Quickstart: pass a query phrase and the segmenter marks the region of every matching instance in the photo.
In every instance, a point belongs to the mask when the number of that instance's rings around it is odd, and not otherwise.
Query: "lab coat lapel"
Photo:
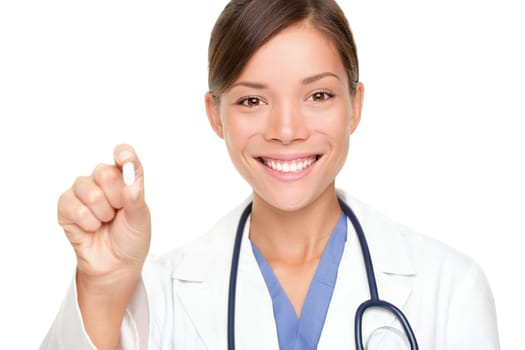
[[[262,274],[256,261],[248,235],[249,229],[249,221],[243,237],[239,265],[236,310],[236,345],[238,349],[257,349],[266,350],[279,348],[276,326],[273,311],[273,304]]]
[[[402,310],[410,298],[412,281],[415,273],[412,262],[408,259],[407,249],[398,226],[394,225],[381,215],[369,209],[361,203],[351,198],[345,198],[344,194],[340,194],[350,206],[360,221],[367,239],[372,258],[380,298],[393,304]],[[367,278],[360,245],[352,225],[348,220],[348,234],[347,241],[338,272],[338,278],[319,344],[319,350],[340,348],[342,344],[354,344],[354,323],[355,313],[360,304],[370,298]],[[381,309],[371,309],[365,313],[363,325],[363,341],[367,339],[371,332],[380,327],[392,325],[395,321],[395,316]]]
[[[226,333],[228,276],[229,276],[228,266],[217,258],[217,247],[212,250],[212,245],[207,242],[198,249],[186,249],[184,259],[175,269],[172,275],[173,282],[174,298],[179,300],[182,309],[175,312],[185,312],[188,318],[207,349],[226,349],[227,341]],[[204,265],[208,267],[209,271],[203,270]]]
[[[246,203],[243,204],[227,215],[212,228],[204,237],[185,247],[181,253],[182,257],[178,263],[174,265],[172,275],[175,304],[179,303],[207,349],[227,349],[227,302],[231,257],[233,244],[237,223]]]
[[[354,319],[355,311],[360,303],[369,298],[369,293],[366,283],[366,277],[361,257],[361,253],[357,246],[358,242],[355,236],[351,230],[351,225],[348,221],[348,234],[344,252],[339,267],[337,280],[319,342],[318,349],[323,350],[328,350],[341,348],[345,347],[352,348],[354,343]]]
[[[174,291],[192,322],[206,347],[210,349],[227,349],[227,329],[228,291],[232,249],[234,237],[240,215],[247,203],[243,203],[236,211],[226,217],[226,222],[220,223],[202,240],[186,249],[182,261],[174,270],[173,275]],[[245,228],[241,248],[237,282],[235,326],[236,348],[241,349],[260,350],[278,349],[277,334],[273,314],[272,301],[254,256],[248,236],[249,224],[249,219]]]

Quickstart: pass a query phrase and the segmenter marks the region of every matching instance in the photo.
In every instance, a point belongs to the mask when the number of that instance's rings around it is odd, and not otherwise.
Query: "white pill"
[[[135,180],[135,168],[133,163],[132,162],[128,162],[124,164],[122,168],[123,178],[124,183],[129,186],[133,184]]]

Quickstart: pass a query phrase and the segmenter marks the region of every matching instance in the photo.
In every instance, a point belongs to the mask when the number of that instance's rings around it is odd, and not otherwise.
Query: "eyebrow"
[[[244,86],[246,87],[261,90],[266,89],[269,87],[265,84],[256,82],[243,81],[245,82],[239,82],[232,85],[230,89],[232,89],[237,86]]]
[[[326,77],[333,77],[340,81],[341,81],[341,78],[337,75],[333,73],[329,72],[324,72],[306,78],[302,80],[302,84],[305,85],[307,85],[313,83]]]
[[[301,82],[302,85],[307,85],[313,83],[326,77],[333,77],[340,81],[342,79],[337,75],[333,73],[329,72],[324,72],[322,73],[316,74],[312,76],[304,78]],[[230,89],[232,89],[237,86],[244,86],[250,88],[261,90],[268,89],[268,85],[258,82],[242,81],[232,85]]]

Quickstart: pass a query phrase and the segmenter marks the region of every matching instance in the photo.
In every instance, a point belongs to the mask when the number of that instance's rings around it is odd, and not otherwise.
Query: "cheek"
[[[239,142],[239,138],[242,134],[242,130],[236,121],[235,117],[230,113],[230,108],[224,106],[221,110],[221,121],[223,129],[224,137],[225,142],[229,152],[236,148],[236,144]]]
[[[326,136],[336,145],[343,145],[348,144],[348,139],[350,135],[351,125],[351,113],[348,107],[344,104],[337,104],[317,115],[312,119],[316,122],[311,126]]]
[[[252,116],[248,116],[237,113],[223,113],[223,120],[224,138],[227,146],[230,152],[239,152],[243,150],[248,146],[249,146],[250,140],[257,132],[258,128],[253,117]]]

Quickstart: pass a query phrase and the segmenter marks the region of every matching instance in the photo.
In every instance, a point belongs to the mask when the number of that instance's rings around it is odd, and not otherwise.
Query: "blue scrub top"
[[[302,309],[299,320],[291,303],[265,258],[252,242],[252,248],[272,299],[274,316],[277,330],[280,349],[293,350],[316,349],[318,344],[336,282],[338,269],[342,256],[347,237],[347,216],[343,213],[337,223],[324,251],[311,283]]]

